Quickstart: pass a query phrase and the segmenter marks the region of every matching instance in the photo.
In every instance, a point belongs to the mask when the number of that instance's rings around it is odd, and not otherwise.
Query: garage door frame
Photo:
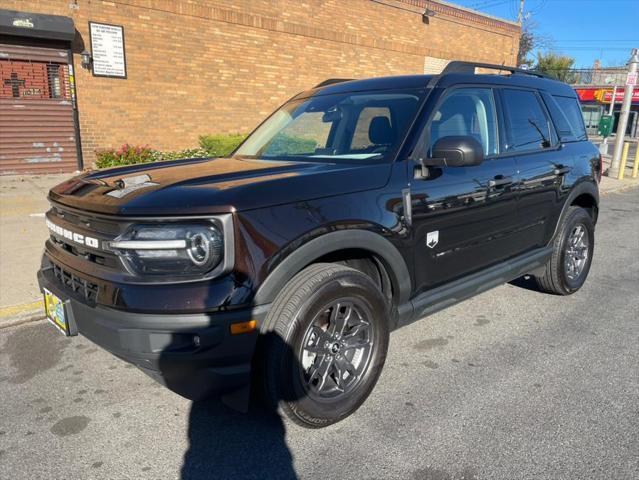
[[[75,82],[75,68],[73,54],[74,45],[81,42],[72,19],[68,17],[38,14],[0,9],[0,43],[25,47],[51,48],[66,51],[70,77],[69,82],[71,97],[77,165],[77,170],[82,170],[84,166],[81,141],[77,93]],[[81,45],[76,47],[81,49]]]

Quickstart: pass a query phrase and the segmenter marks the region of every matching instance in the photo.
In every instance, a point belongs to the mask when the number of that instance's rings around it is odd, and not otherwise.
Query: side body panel
[[[413,250],[404,221],[404,210],[401,193],[406,184],[405,163],[394,163],[388,184],[384,188],[242,212],[237,212],[237,233],[241,242],[237,268],[245,275],[254,279],[256,290],[255,302],[259,304],[271,301],[279,283],[274,281],[261,290],[263,284],[274,272],[283,283],[302,268],[328,253],[339,250],[365,250],[379,258],[391,272],[395,272],[395,278],[391,278],[394,291],[402,301],[407,301],[412,290],[413,264]],[[382,241],[376,242],[367,234],[376,235]]]
[[[562,207],[568,196],[574,177],[570,176],[574,166],[575,151],[574,144],[567,144],[556,149],[515,156],[521,178],[517,188],[519,211],[519,228],[526,232],[525,241],[525,250],[528,251],[548,244],[560,215]]]
[[[431,168],[434,177],[424,180],[412,180],[411,189],[413,200],[413,230],[412,235],[415,260],[415,285],[417,294],[431,288],[494,264],[516,254],[518,246],[513,240],[516,225],[517,207],[512,185],[492,186],[488,182],[497,178],[516,175],[516,164],[513,158],[485,160],[480,166]],[[429,243],[429,233],[431,239],[436,236],[437,244]]]

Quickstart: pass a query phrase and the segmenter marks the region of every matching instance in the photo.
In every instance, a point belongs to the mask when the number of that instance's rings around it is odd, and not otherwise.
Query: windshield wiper
[[[551,146],[550,142],[545,136],[540,128],[534,120],[529,118],[528,121],[537,131],[541,137],[542,139],[542,148],[547,148]]]

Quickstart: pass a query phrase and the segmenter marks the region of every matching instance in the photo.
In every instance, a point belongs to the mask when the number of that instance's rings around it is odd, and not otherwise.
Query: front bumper
[[[178,394],[193,400],[204,398],[208,396],[228,394],[239,390],[248,385],[250,381],[251,363],[258,336],[258,329],[250,333],[231,335],[230,324],[255,319],[260,326],[270,306],[266,305],[253,308],[206,314],[161,314],[135,313],[89,304],[80,294],[61,284],[54,275],[51,268],[44,268],[38,272],[38,281],[41,290],[45,288],[63,300],[72,325],[72,332],[76,331],[114,355],[138,367],[153,378]]]

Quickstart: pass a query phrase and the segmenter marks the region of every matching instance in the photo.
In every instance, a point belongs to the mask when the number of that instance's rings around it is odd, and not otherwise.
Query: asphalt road
[[[389,357],[376,389],[358,412],[338,425],[310,432],[254,408],[248,416],[232,412],[215,402],[192,404],[157,385],[140,372],[99,349],[83,338],[65,339],[44,322],[0,330],[0,479],[112,479],[297,478],[446,480],[459,479],[639,479],[639,188],[604,197],[591,276],[581,292],[566,298],[541,294],[525,284],[505,285],[400,330],[392,335]]]

